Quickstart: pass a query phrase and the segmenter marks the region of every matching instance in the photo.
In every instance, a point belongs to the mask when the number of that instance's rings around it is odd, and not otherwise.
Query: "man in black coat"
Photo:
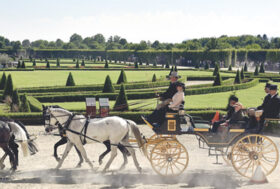
[[[278,96],[277,89],[278,88],[277,85],[271,85],[270,88],[270,98],[267,103],[267,106],[265,106],[263,114],[264,114],[264,118],[279,118],[280,108],[280,97]]]
[[[267,95],[265,97],[261,106],[258,106],[257,109],[260,110],[268,109],[268,105],[267,107],[269,101],[271,97],[270,92],[270,88],[271,84],[267,83],[266,84],[264,90]]]
[[[169,87],[166,92],[162,93],[160,96],[160,100],[163,101],[168,99],[172,99],[173,95],[177,92],[176,85],[177,82],[179,77],[178,73],[174,71],[172,71],[169,77],[170,78],[170,82],[171,82],[169,86]]]

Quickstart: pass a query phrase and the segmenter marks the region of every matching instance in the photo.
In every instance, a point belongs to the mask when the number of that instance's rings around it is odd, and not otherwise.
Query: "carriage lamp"
[[[179,110],[179,115],[185,115],[185,110]]]

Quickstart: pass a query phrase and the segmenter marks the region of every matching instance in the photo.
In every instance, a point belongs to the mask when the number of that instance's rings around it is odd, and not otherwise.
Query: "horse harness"
[[[80,119],[72,119],[77,115],[73,113],[73,114],[69,116],[68,120],[64,123],[62,124],[58,121],[56,117],[58,117],[58,116],[54,116],[51,112],[50,114],[50,117],[54,117],[56,120],[56,122],[55,124],[58,128],[61,136],[62,135],[63,137],[67,137],[66,135],[66,131],[68,131],[81,136],[82,138],[83,136],[83,141],[81,137],[81,140],[82,144],[86,144],[86,139],[89,139],[93,141],[99,143],[103,143],[86,135],[89,122],[90,122],[90,118],[83,118],[81,119],[86,119],[86,123],[84,125],[83,130],[82,128],[81,132],[74,131],[74,130],[68,128],[73,120],[82,120]],[[131,146],[125,146],[123,147],[140,148],[135,146],[129,145]],[[118,144],[112,144],[110,145],[118,146]],[[64,116],[60,116],[59,117],[68,116],[66,115],[62,115]],[[127,124],[129,124],[128,121]],[[64,127],[62,126],[65,125]]]

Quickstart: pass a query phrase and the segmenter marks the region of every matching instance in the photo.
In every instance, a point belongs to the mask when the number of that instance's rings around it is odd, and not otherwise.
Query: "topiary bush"
[[[175,66],[174,71],[177,72],[178,72],[177,67],[178,66]]]
[[[245,62],[244,68],[244,72],[248,72],[247,62],[246,64]]]
[[[18,112],[19,110],[20,105],[21,105],[19,96],[18,91],[17,89],[13,91],[12,100],[11,107],[11,111],[14,112]]]
[[[60,67],[60,59],[58,57],[56,61],[56,66],[59,67]]]
[[[12,98],[13,92],[13,88],[14,88],[11,74],[9,74],[7,79],[6,82],[3,94],[3,99],[4,99],[9,96],[11,98]]]
[[[76,65],[77,70],[79,67],[79,62],[77,60]]]
[[[126,75],[123,69],[122,68],[120,75],[118,79],[117,84],[126,83],[127,83],[127,80]]]
[[[208,70],[209,68],[209,64],[207,62],[204,67],[205,70]]]
[[[152,82],[156,82],[157,78],[156,79],[156,74],[153,74],[152,81]]]
[[[66,86],[75,86],[75,83],[71,72],[70,72],[67,79],[66,84]]]
[[[215,80],[214,81],[213,86],[218,86],[222,85],[222,80],[219,70],[218,70],[216,74]]]
[[[129,110],[128,104],[127,102],[127,98],[125,90],[124,84],[121,84],[121,86],[120,91],[115,103],[113,110],[116,111],[124,111]]]
[[[0,90],[3,90],[5,88],[6,80],[6,76],[5,72],[3,72],[2,77],[0,83]]]
[[[232,71],[232,65],[230,64],[228,68],[228,71]]]
[[[219,66],[216,62],[215,67],[213,72],[213,76],[217,76],[216,75],[219,71]]]
[[[46,68],[50,68],[50,64],[48,60],[47,59]]]
[[[81,65],[81,66],[85,67],[85,60],[83,58]]]
[[[21,68],[25,68],[25,63],[26,62],[22,61]]]
[[[115,89],[113,85],[112,86],[112,82],[109,75],[107,75],[105,81],[103,91],[103,93],[114,93],[115,91]]]
[[[239,69],[238,69],[236,73],[236,75],[234,83],[236,84],[240,84],[241,82],[241,77]]]
[[[261,63],[259,73],[265,73],[264,63]]]
[[[109,64],[108,64],[107,60],[106,60],[104,68],[109,68]]]
[[[22,102],[20,107],[20,111],[23,112],[31,112],[30,106],[28,101],[27,98],[26,94],[24,94],[21,98],[21,102]]]
[[[21,61],[19,59],[17,66],[17,68],[21,68]]]
[[[137,70],[139,67],[137,60],[134,64],[134,66]]]
[[[244,70],[242,66],[241,72],[240,76],[241,74],[241,79],[244,80],[245,79]]]
[[[257,64],[254,72],[254,75],[257,76],[259,75],[259,71],[258,66]]]
[[[34,58],[33,62],[33,66],[36,66],[36,60]]]

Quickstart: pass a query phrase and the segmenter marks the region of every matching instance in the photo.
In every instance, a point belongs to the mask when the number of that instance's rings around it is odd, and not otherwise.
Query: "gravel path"
[[[95,161],[94,166],[98,172],[91,172],[88,165],[84,163],[81,168],[74,168],[78,161],[78,156],[73,148],[65,161],[61,169],[57,173],[53,169],[58,164],[52,156],[53,150],[53,146],[60,138],[56,136],[44,135],[44,130],[43,126],[29,126],[27,131],[38,135],[37,141],[40,151],[36,155],[23,158],[20,151],[20,164],[17,172],[11,177],[7,175],[9,164],[6,159],[5,163],[8,168],[0,171],[0,189],[12,189],[17,188],[24,189],[37,188],[35,189],[48,188],[56,189],[67,188],[77,188],[81,189],[88,188],[117,188],[121,187],[126,188],[189,188],[193,187],[198,188],[273,188],[280,188],[280,182],[279,175],[280,169],[279,167],[268,177],[269,183],[260,185],[252,185],[248,183],[248,179],[242,177],[234,171],[232,167],[225,164],[220,157],[220,165],[215,164],[215,157],[208,157],[208,151],[205,149],[199,149],[195,136],[191,135],[184,135],[178,136],[179,141],[187,148],[190,158],[188,167],[182,175],[171,178],[164,178],[159,176],[155,173],[146,157],[138,150],[136,150],[138,160],[143,169],[143,174],[138,173],[134,165],[131,157],[129,157],[129,162],[125,170],[116,173],[110,172],[104,175],[100,173],[104,165],[99,166],[97,162],[98,157],[105,149],[104,144],[89,144],[85,146],[87,152],[91,160]],[[118,154],[111,167],[112,171],[118,169],[123,160],[119,151]],[[150,136],[154,133],[146,126],[141,125],[140,128],[145,136]],[[277,144],[279,148],[280,139],[276,137],[270,137]],[[61,155],[65,146],[59,149],[59,155]],[[108,161],[109,155],[108,155],[104,162]],[[1,150],[0,155],[3,154]]]

